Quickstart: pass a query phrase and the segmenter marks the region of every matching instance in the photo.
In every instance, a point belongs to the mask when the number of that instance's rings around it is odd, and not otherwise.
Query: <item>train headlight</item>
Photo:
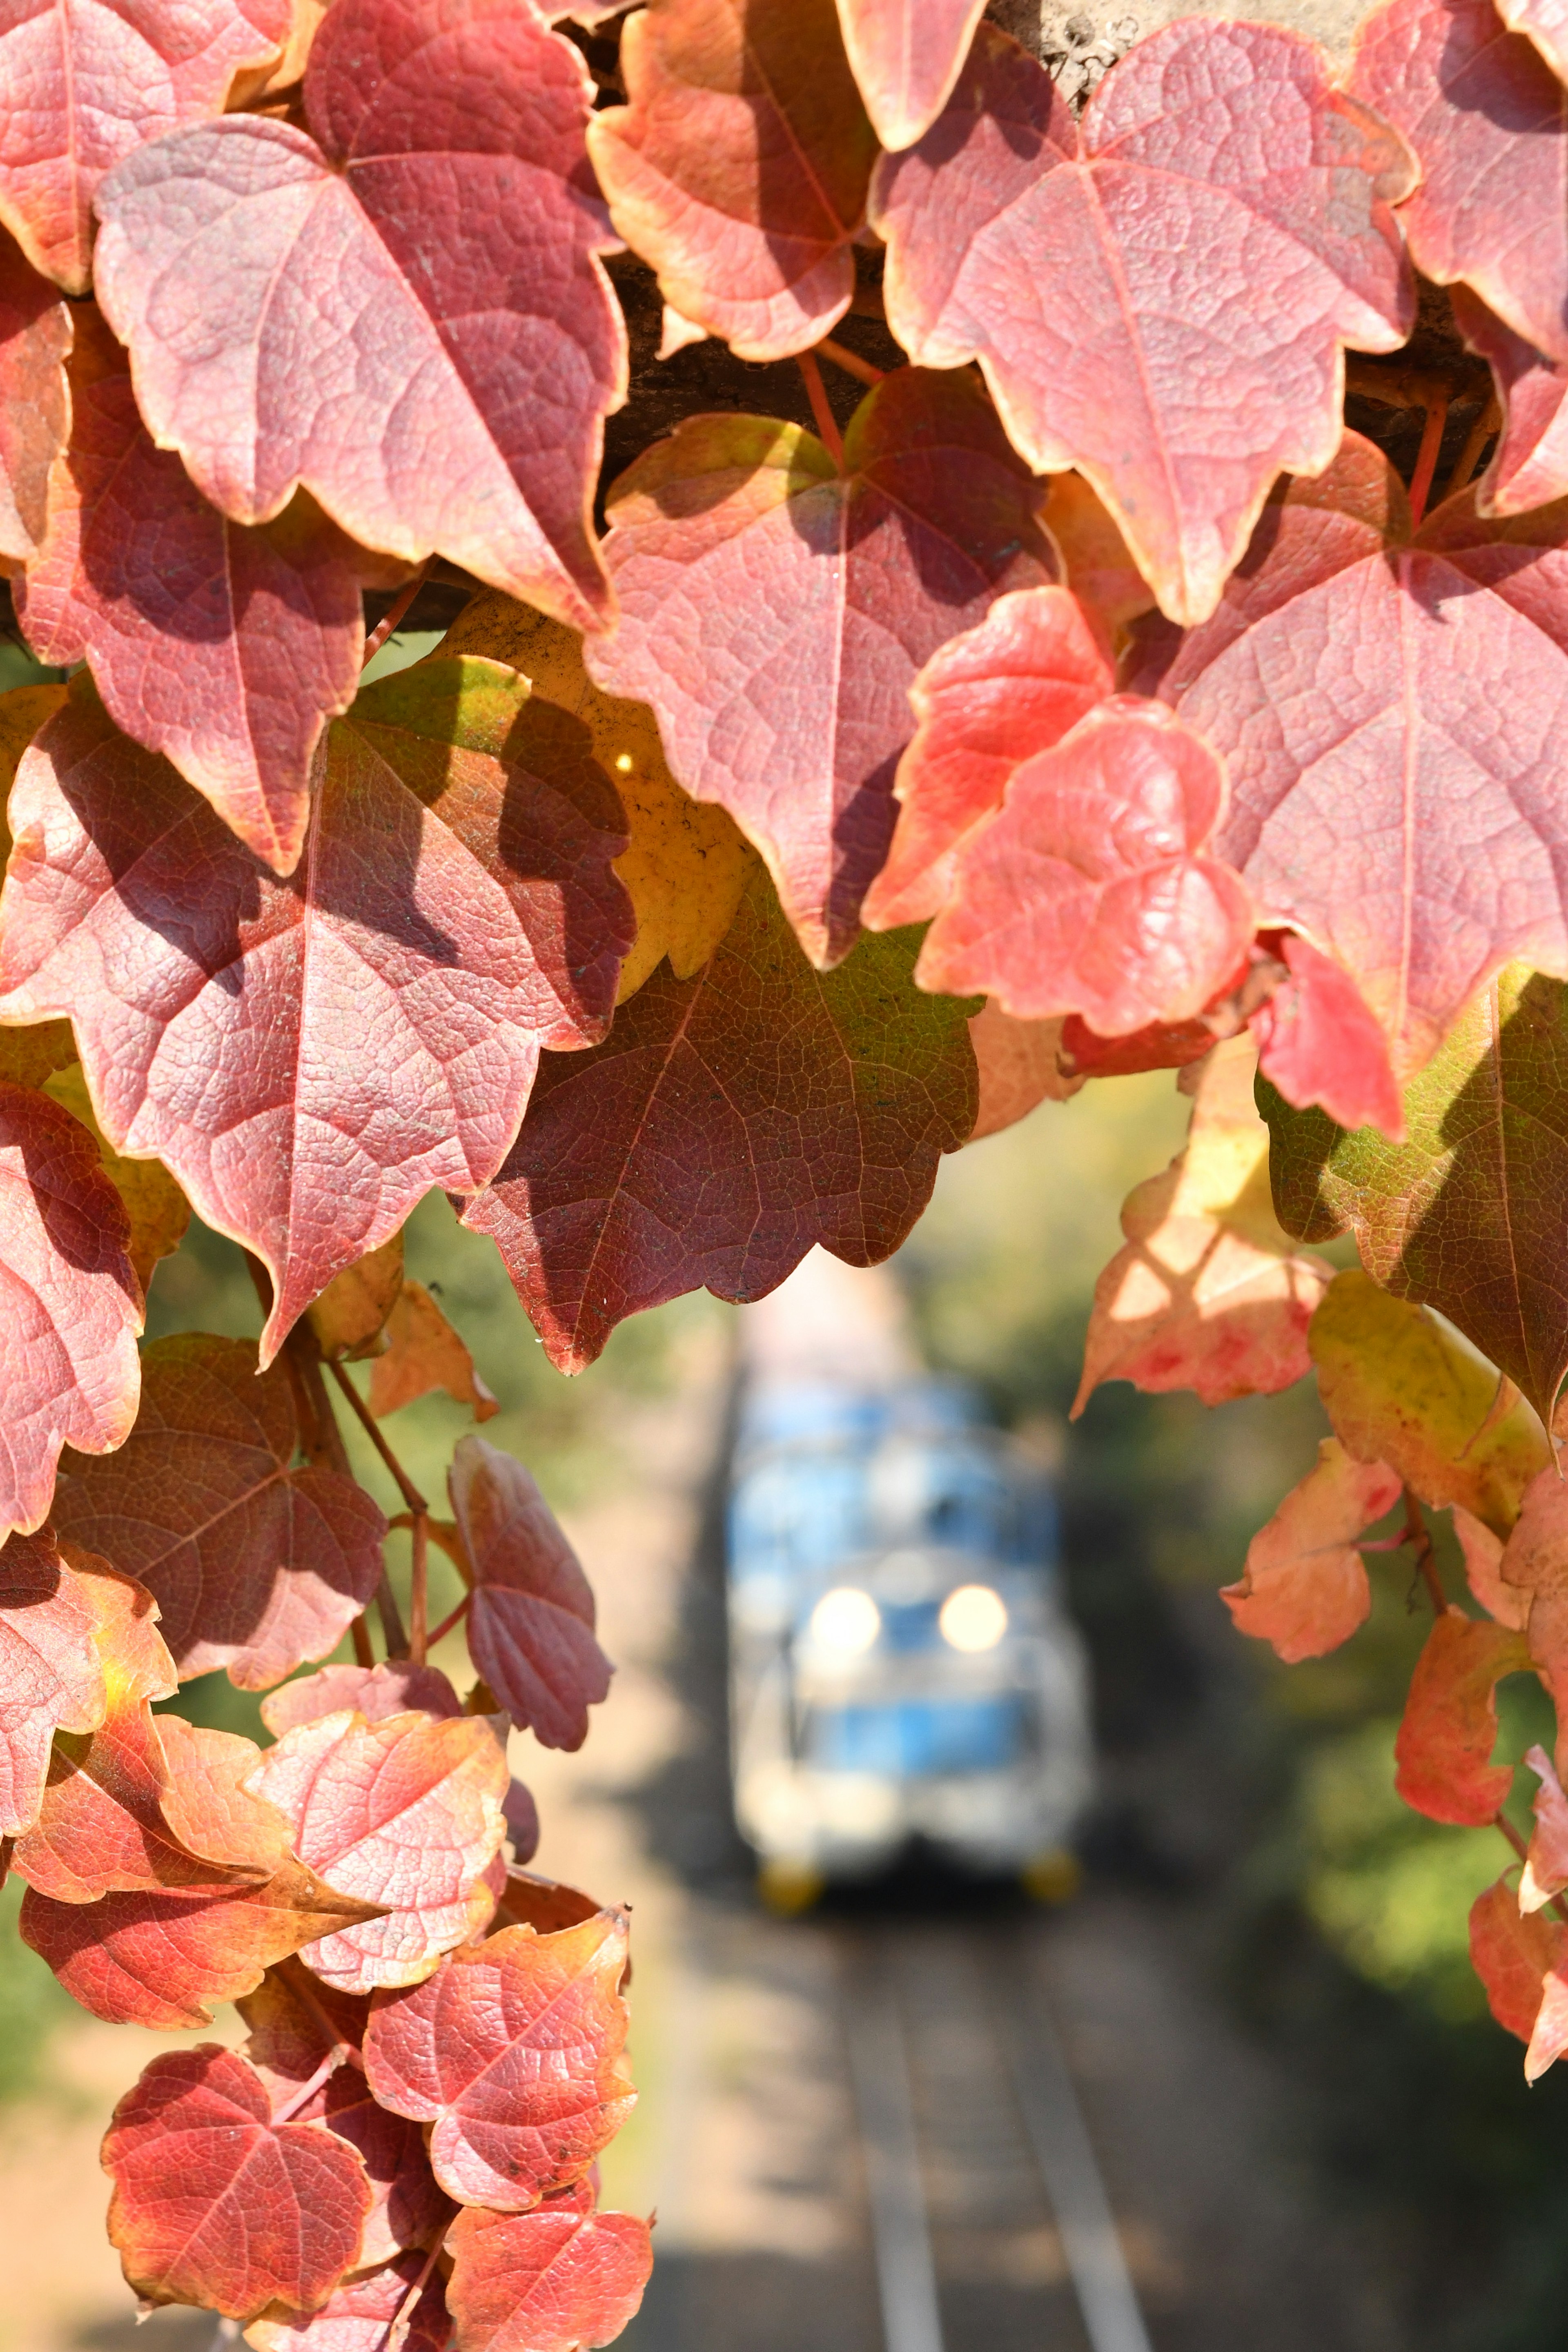
[[[857,1587],[837,1587],[826,1592],[816,1603],[808,1623],[811,1639],[821,1648],[844,1654],[860,1654],[874,1646],[881,1629],[881,1614],[872,1596]]]
[[[1005,1634],[1009,1621],[1005,1604],[997,1591],[984,1585],[972,1584],[954,1589],[945,1600],[939,1616],[940,1631],[949,1645],[963,1653],[976,1654],[994,1648]]]

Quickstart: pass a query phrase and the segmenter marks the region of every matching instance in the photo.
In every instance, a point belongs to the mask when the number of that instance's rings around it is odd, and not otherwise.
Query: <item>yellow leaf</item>
[[[79,1062],[49,1076],[40,1089],[69,1112],[92,1133],[104,1171],[122,1197],[132,1223],[129,1255],[145,1293],[157,1261],[177,1249],[191,1218],[190,1205],[177,1183],[159,1160],[121,1158],[107,1142],[94,1115]]]
[[[631,841],[614,868],[632,899],[637,925],[636,940],[623,968],[617,1003],[634,994],[668,954],[677,978],[687,978],[708,961],[731,927],[755,858],[725,810],[694,801],[676,783],[664,759],[654,714],[646,705],[604,694],[590,679],[583,661],[581,635],[500,593],[486,591],[469,604],[443,641],[438,652],[479,654],[510,664],[528,677],[535,696],[567,711],[588,729],[594,756],[610,777],[624,805]]]
[[[379,1419],[438,1387],[458,1402],[472,1406],[476,1421],[486,1421],[499,1410],[497,1402],[475,1370],[468,1349],[424,1286],[406,1281],[386,1325],[387,1348],[373,1364],[369,1399],[370,1412]]]
[[[306,1312],[322,1355],[330,1359],[357,1360],[377,1354],[384,1348],[384,1328],[400,1297],[404,1279],[404,1245],[402,1231],[337,1276]]]
[[[0,1080],[35,1089],[40,1087],[54,1074],[78,1060],[78,1051],[69,1020],[57,1019],[21,1027],[0,1027]]]
[[[1518,1389],[1459,1335],[1426,1308],[1396,1298],[1357,1268],[1338,1274],[1313,1318],[1308,1339],[1324,1406],[1347,1451],[1361,1462],[1387,1462],[1423,1501],[1436,1507],[1457,1503],[1504,1538],[1517,1520],[1525,1489],[1552,1458],[1540,1419]]]

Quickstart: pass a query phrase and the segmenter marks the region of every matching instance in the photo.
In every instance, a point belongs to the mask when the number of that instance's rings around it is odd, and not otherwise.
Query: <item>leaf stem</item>
[[[1451,474],[1447,487],[1449,495],[1468,485],[1479,470],[1488,444],[1500,428],[1502,419],[1500,404],[1494,393],[1474,424]]]
[[[421,2269],[394,2314],[382,2338],[378,2352],[393,2352],[405,2339],[397,2333],[406,2315],[410,2313],[426,2285],[443,2246],[450,2219],[459,2210],[453,2202],[447,2223],[444,2223]]]
[[[885,380],[886,373],[833,339],[824,337],[816,347],[816,351],[843,372],[872,388]]]
[[[425,1663],[427,1576],[428,1504],[403,1468],[343,1366],[334,1359],[327,1366],[409,1507],[413,1559],[413,1580],[411,1597],[412,1633],[405,1633],[385,1573],[375,1598],[386,1633],[389,1656],[408,1657],[417,1665]]]
[[[1414,1552],[1415,1571],[1425,1582],[1435,1613],[1440,1617],[1447,1613],[1448,1603],[1436,1565],[1434,1544],[1417,1497],[1410,1487],[1405,1489],[1405,1522],[1403,1540]]]
[[[413,1514],[409,1642],[411,1661],[416,1666],[424,1666],[426,1658],[428,1602],[427,1583],[428,1544],[428,1515],[422,1510]]]
[[[362,660],[362,671],[383,647],[408,612],[425,581],[428,566],[428,558],[399,593],[383,618],[366,636],[364,652]]]
[[[827,398],[817,361],[812,352],[797,354],[797,363],[804,377],[818,434],[837,466],[841,466],[843,459],[843,440]]]
[[[467,1616],[472,1599],[472,1592],[466,1592],[453,1610],[427,1634],[427,1648],[432,1649]]]
[[[342,1365],[335,1360],[328,1360],[328,1368],[395,1484],[410,1511],[416,1518],[427,1515],[429,1507],[426,1499],[405,1473],[385,1439],[376,1421]]]
[[[1426,421],[1409,493],[1413,529],[1418,527],[1425,513],[1434,478],[1448,409],[1447,396],[1436,395],[1426,409]]]

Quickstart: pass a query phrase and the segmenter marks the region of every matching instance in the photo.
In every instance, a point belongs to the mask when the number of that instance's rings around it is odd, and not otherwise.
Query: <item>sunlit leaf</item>
[[[1321,1441],[1317,1464],[1251,1541],[1243,1579],[1221,1591],[1241,1633],[1268,1641],[1287,1664],[1325,1654],[1347,1640],[1366,1618],[1372,1605],[1369,1583],[1356,1539],[1398,1501],[1402,1480],[1386,1465],[1358,1463],[1333,1437]]]
[[[72,343],[72,316],[53,285],[35,271],[12,239],[0,231],[0,572],[10,572],[33,556],[44,535],[50,470],[68,435],[70,403],[64,363]],[[0,32],[0,60],[5,59],[4,34]]]
[[[451,2341],[451,2319],[447,2308],[441,2273],[416,2250],[383,2267],[357,2273],[341,2284],[315,2313],[290,2312],[281,2305],[271,2305],[246,2329],[245,2339],[258,2352],[447,2352]],[[401,2315],[407,2332],[395,2337],[389,2332]]]
[[[469,1350],[424,1286],[405,1281],[386,1324],[386,1349],[373,1361],[368,1401],[372,1414],[380,1419],[436,1389],[444,1390],[455,1402],[470,1405],[475,1420],[482,1423],[496,1414],[499,1405],[475,1368]]]
[[[985,0],[838,0],[839,21],[850,63],[878,137],[885,150],[898,151],[921,138],[950,96]]]
[[[95,1634],[103,1614],[95,1588],[113,1578],[107,1564],[56,1542],[49,1531],[37,1536],[12,1535],[0,1549],[0,1836],[14,1836],[26,1830],[38,1815],[55,1730],[89,1734],[104,1720],[109,1696],[102,1654]]]
[[[1503,415],[1502,429],[1489,465],[1477,487],[1477,509],[1486,515],[1512,515],[1560,499],[1568,492],[1568,359],[1551,360],[1495,316],[1468,287],[1455,286],[1449,296],[1454,318],[1468,347],[1489,362]]]
[[[1469,1913],[1469,1952],[1495,2021],[1523,2042],[1530,2042],[1541,2007],[1543,1979],[1568,1946],[1568,1930],[1538,1916],[1521,1916],[1516,1891],[1505,1876],[1478,1897]]]
[[[1407,1804],[1432,1819],[1462,1826],[1484,1826],[1493,1820],[1512,1785],[1513,1766],[1490,1761],[1498,1732],[1496,1685],[1505,1675],[1530,1670],[1531,1654],[1521,1634],[1507,1627],[1475,1619],[1452,1607],[1436,1620],[1414,1671],[1396,1743],[1396,1790]]]
[[[402,1231],[337,1276],[308,1309],[308,1320],[324,1358],[354,1360],[376,1353],[376,1346],[404,1288],[404,1242]]]
[[[1532,1802],[1535,1823],[1520,1884],[1519,1908],[1525,1913],[1538,1912],[1568,1885],[1568,1800],[1552,1761],[1538,1744],[1526,1750],[1524,1761],[1539,1780]]]
[[[564,2200],[517,2215],[466,2207],[449,2231],[447,2244],[455,2261],[446,2293],[464,2352],[575,2352],[575,2347],[601,2347],[614,2341],[638,2307],[653,2263],[649,2224],[626,2213],[584,2211]]]
[[[978,1141],[1019,1121],[1044,1100],[1067,1100],[1080,1089],[1085,1080],[1063,1071],[1061,1061],[1061,1021],[1022,1022],[1007,1014],[994,1000],[990,1000],[969,1022],[970,1039],[975,1056],[978,1082],[978,1109],[970,1142]]]
[[[436,1667],[387,1659],[370,1668],[346,1664],[330,1665],[314,1674],[289,1681],[261,1702],[262,1720],[279,1739],[288,1730],[346,1708],[356,1710],[372,1723],[415,1709],[436,1717],[456,1717],[463,1712],[462,1704],[447,1676]]]

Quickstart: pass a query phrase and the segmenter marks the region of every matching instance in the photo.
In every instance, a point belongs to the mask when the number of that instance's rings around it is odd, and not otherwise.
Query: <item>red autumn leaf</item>
[[[1076,597],[1061,587],[1019,590],[998,598],[979,625],[939,647],[909,688],[918,729],[898,765],[898,823],[886,863],[866,897],[863,919],[877,929],[927,919],[937,913],[952,890],[957,845],[1000,806],[1009,780],[1024,762],[1058,741],[1112,689],[1112,673],[1106,648]]]
[[[826,968],[853,945],[861,899],[883,863],[897,812],[891,795],[896,760],[913,730],[907,693],[921,666],[945,641],[979,622],[998,593],[1053,580],[1059,566],[1038,517],[1039,489],[1012,452],[980,387],[967,377],[900,369],[867,395],[847,430],[841,467],[812,434],[773,419],[728,415],[689,418],[646,452],[615,486],[605,551],[623,612],[616,635],[584,646],[590,675],[605,691],[652,705],[670,768],[689,794],[723,805],[763,856],[808,955]]]
[[[1343,968],[1384,1029],[1401,1080],[1425,1065],[1465,1004],[1510,957],[1568,973],[1568,920],[1559,873],[1568,844],[1553,710],[1568,691],[1568,630],[1552,613],[1568,584],[1568,509],[1559,507],[1502,523],[1478,519],[1471,490],[1450,499],[1411,540],[1405,490],[1379,451],[1348,434],[1339,460],[1319,482],[1288,484],[1270,505],[1215,618],[1173,646],[1155,632],[1134,682],[1162,694],[1226,762],[1232,789],[1215,851],[1240,870],[1265,922],[1295,928]]]
[[[1568,362],[1551,360],[1490,312],[1468,287],[1453,287],[1449,298],[1455,320],[1468,348],[1488,361],[1503,414],[1502,430],[1489,465],[1476,488],[1478,510],[1489,516],[1521,513],[1568,494],[1568,420],[1563,410],[1568,393]]]
[[[42,1094],[0,1081],[0,1529],[33,1530],[48,1513],[58,1456],[66,1444],[99,1454],[120,1445],[135,1418],[140,1376],[135,1338],[142,1323],[142,1291],[128,1254],[131,1223],[121,1196],[101,1168],[94,1139],[68,1113]]]
[[[470,1192],[496,1171],[516,1132],[541,1044],[578,1045],[604,1034],[629,931],[626,899],[609,866],[625,839],[608,784],[555,714],[529,709],[527,681],[490,661],[429,661],[374,685],[331,730],[307,853],[295,875],[281,881],[243,847],[170,766],[114,730],[84,676],[24,757],[9,805],[16,838],[4,893],[0,1019],[71,1015],[100,1125],[117,1150],[164,1160],[205,1222],[245,1242],[272,1270],[277,1296],[263,1339],[263,1361],[332,1276],[387,1238],[433,1184]]]
[[[355,695],[363,648],[361,583],[375,568],[302,498],[261,530],[233,525],[202,498],[177,456],[156,448],[135,407],[128,356],[89,306],[76,312],[76,344],[69,369],[72,416],[69,448],[53,470],[48,539],[15,597],[30,648],[41,662],[70,667],[86,659],[111,719],[139,743],[163,753],[263,862],[285,875],[297,864],[308,821],[310,762],[328,718],[347,709]]]
[[[1432,1819],[1461,1826],[1485,1826],[1493,1820],[1512,1785],[1513,1767],[1490,1761],[1498,1729],[1496,1685],[1506,1675],[1530,1669],[1530,1652],[1521,1633],[1450,1609],[1435,1622],[1415,1668],[1395,1747],[1397,1791],[1406,1803]]]
[[[0,162],[0,215],[36,267],[72,293],[85,290],[91,268],[92,205],[104,175],[115,163],[148,141],[223,111],[237,71],[269,61],[286,40],[290,13],[287,0],[140,0],[117,7],[61,8],[41,0],[16,0],[0,25],[0,82],[12,96],[5,144]]]
[[[1246,1038],[1217,1046],[1199,1078],[1187,1144],[1167,1170],[1136,1187],[1121,1208],[1125,1243],[1098,1278],[1073,1419],[1104,1380],[1123,1379],[1148,1393],[1190,1387],[1208,1405],[1285,1388],[1309,1370],[1308,1326],[1331,1275],[1325,1261],[1296,1249],[1277,1222],[1268,1188],[1268,1134],[1251,1099],[1254,1058]]]
[[[275,2299],[307,2309],[320,2305],[355,2261],[371,2192],[359,2157],[347,2144],[316,2124],[272,2124],[266,2088],[243,2058],[213,2043],[154,2058],[118,2105],[103,2144],[103,2162],[115,2185],[108,2226],[131,2285],[149,2304],[194,2303],[244,2320]]]
[[[510,1868],[498,1903],[497,1918],[507,1923],[532,1927],[542,1937],[590,1920],[602,1907],[595,1899],[569,1885],[542,1878],[520,1868]]]
[[[1494,1531],[1460,1505],[1455,1504],[1452,1514],[1454,1529],[1460,1545],[1468,1588],[1473,1598],[1494,1622],[1523,1633],[1528,1623],[1531,1596],[1503,1582],[1501,1570],[1504,1543]]]
[[[543,1746],[575,1750],[587,1736],[589,1706],[606,1697],[612,1669],[594,1637],[595,1612],[592,1591],[567,1538],[524,1465],[476,1435],[458,1441],[448,1474],[449,1496],[474,1574],[473,1595],[467,1629],[470,1655],[483,1680],[520,1729],[530,1728]]]
[[[1561,0],[1501,0],[1497,12],[1510,30],[1525,35],[1536,47],[1560,79],[1568,79],[1568,15]]]
[[[849,61],[879,140],[887,151],[899,151],[918,142],[941,112],[952,90],[985,0],[837,0],[840,26]]]
[[[404,2249],[428,2248],[440,2235],[450,2217],[450,2202],[437,2185],[426,2154],[425,2137],[416,2125],[378,2103],[358,2066],[349,2063],[337,2070],[292,2114],[299,2121],[320,2121],[360,2153],[371,2185],[373,2201],[365,2219],[355,2268],[393,2263]]]
[[[1563,1928],[1537,1916],[1521,1916],[1516,1893],[1505,1876],[1478,1897],[1469,1913],[1469,1952],[1495,2021],[1523,2042],[1530,2042],[1542,2004],[1542,1979],[1562,1954],[1568,1937]]]
[[[1041,472],[1078,467],[1110,509],[1165,613],[1188,624],[1210,614],[1279,469],[1313,473],[1330,463],[1340,434],[1344,345],[1387,352],[1405,341],[1414,320],[1413,289],[1392,206],[1413,184],[1413,159],[1384,123],[1331,85],[1326,58],[1310,43],[1278,26],[1197,20],[1155,30],[1102,82],[1078,124],[1045,69],[999,30],[982,25],[946,110],[916,148],[879,164],[872,187],[871,222],[889,245],[886,293],[889,326],[912,361],[941,368],[979,359],[1015,446]]]
[[[1268,1641],[1286,1664],[1325,1654],[1347,1640],[1366,1618],[1371,1603],[1369,1582],[1355,1539],[1395,1504],[1402,1490],[1399,1475],[1381,1463],[1364,1464],[1352,1458],[1334,1437],[1320,1444],[1318,1463],[1250,1542],[1243,1579],[1221,1591],[1239,1631]]]
[[[1398,1142],[1405,1133],[1403,1106],[1384,1030],[1345,970],[1293,930],[1268,931],[1259,944],[1281,959],[1289,975],[1251,1015],[1248,1024],[1258,1045],[1260,1073],[1294,1108],[1321,1105],[1338,1124],[1351,1130],[1371,1124]]]
[[[856,283],[850,243],[860,225],[877,143],[840,41],[834,0],[774,0],[764,9],[736,0],[650,0],[624,27],[619,58],[629,103],[595,115],[588,135],[590,152],[617,231],[656,269],[667,304],[702,331],[721,336],[745,360],[787,357],[818,341],[848,307]]]
[[[1526,2083],[1533,2083],[1568,2051],[1568,1974],[1563,1973],[1568,1954],[1559,1950],[1542,1983],[1541,2002],[1526,2053],[1524,2070]]]
[[[436,1717],[456,1717],[463,1713],[462,1703],[447,1676],[437,1668],[389,1659],[369,1668],[346,1664],[331,1665],[283,1685],[261,1703],[261,1719],[277,1738],[294,1727],[345,1708],[356,1710],[371,1723],[416,1709]]]
[[[265,1884],[193,1893],[138,1892],[109,1895],[91,1904],[61,1903],[27,1890],[20,1916],[20,1933],[76,2000],[103,2021],[163,2029],[188,2029],[211,2023],[215,2003],[239,1998],[255,1989],[268,1968],[308,1944],[373,1916],[379,1907],[338,1894],[290,1858]]]
[[[1527,1488],[1519,1517],[1505,1544],[1500,1567],[1502,1582],[1530,1598],[1526,1632],[1531,1657],[1546,1683],[1562,1720],[1568,1706],[1568,1485],[1554,1463],[1541,1470]]]
[[[436,552],[579,626],[600,626],[611,611],[588,514],[606,414],[625,394],[626,331],[598,257],[616,243],[596,199],[583,140],[593,89],[579,53],[510,0],[335,0],[313,44],[304,79],[304,107],[316,138],[280,120],[243,113],[163,139],[129,157],[99,192],[98,299],[135,363],[138,404],[158,446],[179,450],[200,490],[237,523],[267,522],[303,487],[354,540],[412,562]],[[542,382],[545,400],[519,393]]]
[[[441,2275],[425,2254],[416,2250],[378,2269],[363,2272],[344,2281],[315,2313],[294,2312],[280,2305],[270,2305],[246,2331],[246,2341],[258,2352],[447,2352],[453,2337]],[[405,2334],[390,2333],[401,2314]]]
[[[1020,1020],[1078,1013],[1101,1035],[1128,1034],[1152,1022],[1190,1020],[1243,968],[1254,929],[1253,908],[1238,876],[1206,851],[1226,801],[1224,772],[1205,743],[1184,728],[1161,722],[1154,707],[1114,703],[1091,713],[1057,744],[1015,769],[1000,810],[963,841],[956,852],[952,894],[930,928],[916,971],[921,986],[953,993],[984,989]]]
[[[1061,1065],[1081,1084],[1091,1077],[1126,1075],[1166,1068],[1184,1069],[1204,1059],[1214,1048],[1217,1038],[1211,1022],[1203,1016],[1179,1024],[1153,1024],[1119,1038],[1101,1038],[1078,1015],[1068,1015],[1062,1023]]]
[[[625,1317],[703,1285],[721,1298],[753,1299],[774,1288],[816,1243],[853,1265],[880,1263],[902,1241],[929,1199],[940,1155],[968,1139],[977,1104],[964,1003],[919,994],[909,983],[917,941],[909,931],[863,940],[847,963],[826,976],[811,970],[760,874],[710,964],[683,982],[664,965],[618,1013],[611,1039],[593,1055],[545,1056],[520,1140],[497,1181],[466,1208],[464,1223],[494,1238],[551,1359],[561,1370],[582,1370]]]
[[[1568,1885],[1568,1800],[1552,1761],[1539,1744],[1531,1746],[1523,1759],[1540,1782],[1532,1801],[1535,1823],[1519,1889],[1519,1907],[1525,1913],[1538,1912]]]
[[[456,1402],[470,1405],[476,1422],[489,1420],[500,1410],[498,1402],[475,1368],[468,1349],[423,1285],[406,1280],[385,1326],[386,1349],[372,1361],[368,1402],[373,1414],[379,1419],[439,1388]]]
[[[990,999],[968,1024],[978,1076],[978,1109],[970,1141],[974,1143],[1017,1122],[1045,1100],[1067,1100],[1079,1090],[1085,1080],[1063,1071],[1061,1057],[1062,1021],[1020,1022],[1006,1013]]]
[[[385,1520],[378,1507],[351,1479],[328,1469],[292,1466],[301,1436],[293,1389],[281,1365],[258,1376],[255,1343],[184,1333],[154,1343],[144,1351],[142,1406],[128,1441],[104,1462],[68,1458],[57,1488],[53,1519],[63,1534],[115,1559],[151,1591],[159,1603],[163,1633],[184,1678],[225,1666],[241,1688],[264,1688],[333,1648],[380,1581]]]
[[[1359,26],[1349,82],[1354,93],[1401,131],[1420,162],[1420,179],[1399,215],[1417,269],[1441,285],[1467,282],[1510,327],[1551,357],[1568,360],[1568,232],[1561,195],[1568,126],[1560,83],[1529,39],[1505,33],[1490,0],[1388,0]]]
[[[70,425],[70,399],[64,363],[72,342],[72,315],[54,287],[32,268],[14,242],[0,230],[0,572],[9,572],[32,557],[44,536],[50,469],[67,441]],[[0,32],[0,57],[4,57],[4,34]]]
[[[35,1536],[12,1535],[0,1549],[0,1838],[27,1831],[40,1811],[54,1732],[89,1733],[102,1722],[109,1704],[105,1668],[94,1632],[101,1615],[94,1587],[111,1577],[106,1564],[55,1542],[52,1531]]]
[[[455,2261],[446,2294],[464,2352],[577,2352],[577,2347],[602,2347],[616,2339],[637,2310],[653,2265],[649,2224],[626,2213],[582,2211],[569,2198],[519,2215],[465,2207],[449,2231],[447,2244]]]
[[[436,1974],[410,1991],[377,1997],[363,2043],[366,2074],[376,2099],[400,2115],[432,2125],[429,2158],[442,2188],[463,2203],[520,2210],[580,2178],[626,2119],[635,2100],[623,2056],[628,2015],[619,1990],[626,1960],[627,1924],[624,1913],[605,1912],[577,1927],[542,1937],[527,1927],[512,1927],[446,1958]]]
[[[496,1899],[483,1874],[499,1853],[505,1828],[501,1806],[510,1776],[495,1721],[469,1716],[446,1721],[410,1712],[370,1723],[345,1710],[290,1730],[262,1757],[247,1785],[283,1810],[294,1826],[296,1853],[337,1891],[387,1908],[387,1916],[312,1943],[303,1953],[308,1967],[344,1992],[417,1983],[435,1969],[442,1953],[484,1927]]]
[[[314,1978],[297,1961],[270,1968],[259,1984],[236,2002],[248,2032],[243,2054],[267,2085],[275,2113],[289,2107],[322,2079],[325,2061],[336,2067],[354,2062],[369,2015],[370,1995],[345,1994]]]
[[[537,1849],[540,1836],[540,1824],[536,1802],[526,1786],[514,1779],[510,1782],[502,1806],[507,1827],[507,1842],[511,1848],[513,1863],[521,1865],[531,1859]],[[502,1886],[498,1884],[498,1907]]]

